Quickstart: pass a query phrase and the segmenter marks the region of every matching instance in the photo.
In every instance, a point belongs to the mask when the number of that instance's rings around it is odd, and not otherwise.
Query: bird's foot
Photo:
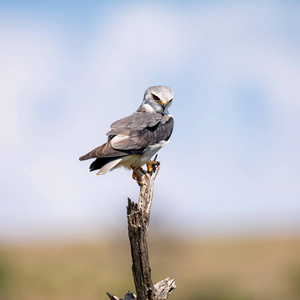
[[[132,177],[133,179],[137,181],[138,184],[140,184],[139,177],[136,172],[136,170],[138,170],[142,172],[144,172],[142,168],[141,167],[137,167],[139,168],[133,170]]]
[[[153,161],[151,161],[147,163],[147,172],[152,176],[153,173],[155,173],[157,168],[160,164],[160,162],[155,160]],[[156,160],[156,157],[155,158]]]

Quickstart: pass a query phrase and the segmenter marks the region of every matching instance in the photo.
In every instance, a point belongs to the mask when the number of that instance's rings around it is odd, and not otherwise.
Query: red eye
[[[160,100],[160,98],[153,94],[152,95],[155,100]]]

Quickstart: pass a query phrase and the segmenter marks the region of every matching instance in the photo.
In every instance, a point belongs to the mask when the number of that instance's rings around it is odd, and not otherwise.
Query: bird
[[[164,146],[169,143],[170,137],[173,131],[174,123],[173,117],[168,110],[172,103],[174,98],[172,89],[166,86],[159,85],[150,87],[145,91],[142,103],[134,113],[111,124],[110,129],[107,133],[107,142],[84,155],[79,158],[80,161],[91,159],[95,159],[90,166],[90,171],[99,170],[97,175],[103,175],[109,171],[121,167],[133,170],[132,177],[137,180],[136,170],[141,168],[146,163],[148,172],[152,172],[156,161],[151,161],[151,158]]]

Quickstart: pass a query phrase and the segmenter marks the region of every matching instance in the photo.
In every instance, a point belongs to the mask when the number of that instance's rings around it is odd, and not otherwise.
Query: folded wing
[[[118,160],[128,155],[133,154],[143,155],[144,151],[150,146],[157,144],[162,140],[166,141],[170,138],[173,128],[173,118],[170,116],[157,113],[135,112],[135,113],[127,117],[114,122],[111,126],[111,130],[107,133],[108,137],[108,141],[80,158],[80,160],[84,160],[92,158],[98,158],[90,166],[91,171],[101,168],[106,164],[115,165],[114,161]]]

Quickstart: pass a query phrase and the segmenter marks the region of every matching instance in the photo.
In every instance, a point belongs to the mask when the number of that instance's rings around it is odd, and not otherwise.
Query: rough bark
[[[134,203],[128,198],[127,214],[128,224],[128,234],[131,248],[132,264],[132,271],[137,295],[130,292],[126,293],[124,300],[164,300],[167,299],[169,293],[176,288],[175,282],[173,278],[166,278],[153,285],[151,277],[151,270],[149,262],[148,245],[148,229],[150,218],[151,207],[153,194],[154,182],[160,167],[158,163],[154,170],[154,174],[137,169],[136,174],[138,178],[138,182],[140,187],[139,203]],[[107,293],[111,300],[123,300],[117,297]]]

